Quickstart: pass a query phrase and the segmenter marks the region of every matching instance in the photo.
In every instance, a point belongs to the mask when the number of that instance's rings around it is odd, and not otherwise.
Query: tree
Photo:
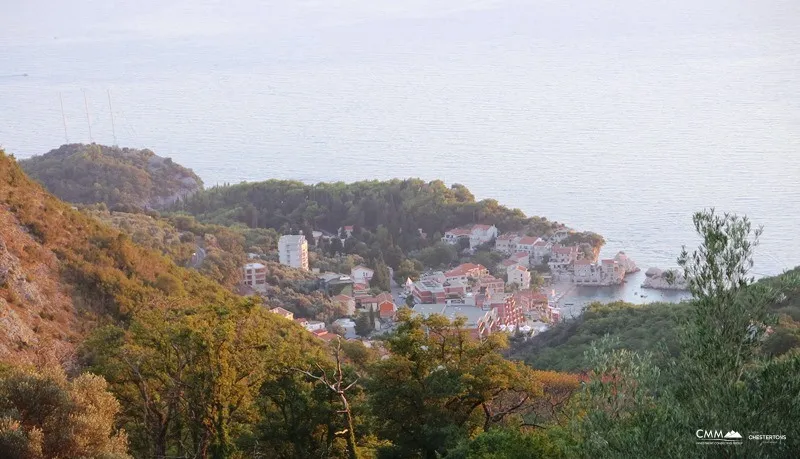
[[[341,239],[334,237],[330,243],[328,252],[331,256],[335,256],[344,252],[344,247],[341,241]]]
[[[372,278],[370,281],[370,285],[371,287],[380,289],[382,291],[388,291],[391,289],[390,282],[390,278],[389,271],[388,267],[382,259],[378,259],[374,265],[374,273]]]
[[[348,400],[348,392],[355,386],[358,381],[357,375],[349,384],[342,366],[342,353],[341,340],[337,339],[335,347],[333,349],[335,367],[330,378],[324,368],[317,364],[318,373],[300,369],[295,370],[315,380],[337,397],[341,405],[339,412],[344,415],[345,421],[345,429],[335,433],[336,436],[343,436],[347,441],[348,459],[357,459],[360,457],[356,439],[354,418],[350,403]]]
[[[283,320],[255,302],[195,306],[173,301],[143,308],[134,315],[127,331],[108,326],[97,331],[87,344],[93,369],[107,377],[115,393],[123,402],[123,420],[132,437],[132,446],[137,455],[162,457],[174,453],[186,454],[200,458],[220,458],[229,456],[236,450],[233,435],[247,420],[260,386],[301,354],[316,355],[313,347],[301,348],[302,331],[286,325]]]
[[[407,279],[411,278],[413,280],[419,279],[420,273],[423,268],[421,263],[418,260],[404,259],[399,265],[394,274],[394,280],[399,285],[403,285]]]
[[[531,369],[518,362],[507,361],[497,352],[506,346],[505,335],[495,334],[479,341],[470,338],[462,317],[453,322],[442,316],[434,315],[428,318],[413,316],[406,309],[399,312],[400,325],[387,344],[391,353],[388,358],[375,364],[368,386],[372,411],[379,423],[378,432],[395,444],[387,453],[400,457],[435,457],[455,446],[459,439],[475,429],[488,429],[522,415],[543,392]]]
[[[374,322],[370,320],[370,316],[365,312],[360,312],[355,321],[355,330],[358,335],[363,337],[367,337],[371,332],[374,328]]]
[[[47,368],[35,371],[16,368],[0,373],[0,457],[15,458],[82,457],[127,458],[127,438],[124,431],[116,431],[115,419],[121,405],[107,390],[107,384],[102,377],[86,373],[69,381],[61,369]]]

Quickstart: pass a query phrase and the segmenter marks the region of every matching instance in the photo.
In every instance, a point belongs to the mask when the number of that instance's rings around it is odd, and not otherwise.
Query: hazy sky
[[[361,35],[362,39],[380,40],[382,35],[395,33],[399,29],[435,33],[435,28],[448,27],[448,22],[459,23],[472,33],[480,35],[486,30],[470,29],[469,17],[477,15],[494,20],[482,22],[482,29],[504,29],[512,33],[532,33],[563,30],[569,34],[658,33],[679,30],[689,33],[697,25],[692,19],[713,13],[720,18],[716,25],[721,29],[757,27],[766,17],[774,27],[776,18],[788,25],[800,25],[800,2],[793,0],[437,0],[266,0],[140,0],[136,1],[106,0],[1,0],[0,4],[5,22],[0,30],[0,42],[33,43],[56,39],[62,40],[131,39],[229,38],[251,35],[255,32],[267,37],[296,36],[328,29],[340,32],[352,27],[375,35]]]

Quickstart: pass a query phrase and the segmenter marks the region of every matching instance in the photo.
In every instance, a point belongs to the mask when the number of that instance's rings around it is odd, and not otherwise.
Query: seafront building
[[[302,233],[298,235],[284,235],[280,237],[278,242],[279,254],[279,260],[281,264],[295,268],[308,271],[309,267],[308,262],[308,246],[306,238]]]

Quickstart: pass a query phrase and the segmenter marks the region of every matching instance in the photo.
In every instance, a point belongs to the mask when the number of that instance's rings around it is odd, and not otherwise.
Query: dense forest
[[[33,157],[19,162],[27,174],[44,185],[46,189],[64,201],[80,204],[104,203],[113,208],[120,206],[147,208],[161,208],[202,189],[203,184],[199,177],[190,170],[173,162],[170,158],[161,158],[151,151],[98,145],[68,144],[42,155]]]
[[[273,228],[283,233],[301,230],[320,229],[335,233],[343,226],[354,226],[356,233],[361,229],[373,232],[380,227],[386,228],[389,236],[401,250],[408,251],[422,248],[428,245],[420,235],[421,230],[429,239],[436,240],[447,230],[462,225],[474,223],[493,223],[502,231],[523,231],[540,237],[564,226],[540,217],[526,217],[521,210],[508,208],[491,199],[477,201],[467,188],[458,184],[448,187],[441,181],[425,182],[419,179],[395,180],[387,181],[365,181],[348,184],[340,182],[309,185],[293,181],[268,180],[264,182],[215,187],[191,197],[177,204],[177,208],[195,215],[201,221],[221,224],[242,223],[252,227]]]
[[[505,359],[509,339],[499,332],[481,340],[473,338],[462,322],[435,315],[425,318],[401,310],[396,329],[378,342],[323,341],[267,309],[276,303],[242,299],[199,272],[179,267],[158,250],[157,241],[175,241],[168,229],[140,239],[154,248],[142,248],[126,235],[55,199],[28,178],[12,159],[0,153],[0,322],[6,351],[0,358],[0,458],[84,458],[446,458],[795,457],[800,444],[800,353],[791,346],[780,352],[768,352],[768,345],[787,318],[796,319],[800,278],[797,271],[758,283],[748,275],[759,234],[745,218],[702,211],[693,217],[702,245],[679,259],[695,299],[663,314],[661,306],[642,307],[626,320],[625,304],[594,308],[585,320],[554,329],[551,341],[583,346],[583,363],[566,365],[573,373],[534,368],[522,361]],[[661,356],[642,334],[630,333],[629,328],[646,330],[649,315],[679,325],[653,339],[672,343]],[[698,446],[694,434],[698,428],[742,432],[742,444]],[[301,290],[305,277],[270,263],[270,284]],[[785,437],[768,445],[746,437],[754,432]],[[197,238],[189,227],[200,223],[189,218],[172,226]],[[550,355],[534,365],[554,366],[558,358]],[[54,353],[53,337],[72,353]],[[24,326],[31,332],[24,341],[16,328]]]

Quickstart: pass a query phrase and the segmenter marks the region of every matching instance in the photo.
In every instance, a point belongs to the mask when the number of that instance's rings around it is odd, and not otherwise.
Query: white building
[[[317,321],[309,320],[305,322],[304,327],[307,331],[312,332],[317,331],[326,330],[326,326],[324,322],[320,321]]]
[[[548,263],[552,271],[563,271],[568,269],[571,267],[572,263],[576,261],[578,257],[578,246],[570,246],[564,247],[559,245],[555,245],[552,247],[550,259]]]
[[[499,235],[496,239],[495,246],[495,250],[502,253],[509,254],[515,252],[517,242],[522,238],[518,234],[512,233],[506,233]]]
[[[266,278],[267,270],[266,266],[260,263],[248,263],[243,268],[243,284],[249,286],[254,290],[261,293],[266,292]]]
[[[603,260],[599,263],[593,263],[585,259],[574,261],[573,282],[580,285],[614,285],[622,283],[625,275],[625,268],[613,259],[609,259]]]
[[[374,270],[364,266],[359,265],[352,268],[351,273],[351,277],[354,283],[369,284],[371,280],[374,275]]]
[[[455,244],[462,239],[468,239],[470,244],[470,249],[474,249],[483,244],[490,242],[498,236],[498,229],[493,225],[475,224],[468,227],[455,228],[446,232],[442,239],[443,241],[451,244]]]
[[[540,240],[533,245],[532,259],[535,264],[539,265],[544,263],[545,257],[549,256],[551,251],[551,245],[544,241]]]
[[[525,236],[520,238],[516,241],[515,252],[524,252],[533,257],[536,243],[541,241],[541,239],[529,236]]]
[[[527,268],[523,266],[519,265],[513,265],[515,266],[510,266],[507,270],[509,284],[514,283],[522,290],[529,289],[531,280],[531,275]]]
[[[309,267],[308,262],[308,246],[307,241],[304,235],[287,235],[281,236],[278,242],[279,254],[279,260],[281,264],[292,267],[308,271]]]

